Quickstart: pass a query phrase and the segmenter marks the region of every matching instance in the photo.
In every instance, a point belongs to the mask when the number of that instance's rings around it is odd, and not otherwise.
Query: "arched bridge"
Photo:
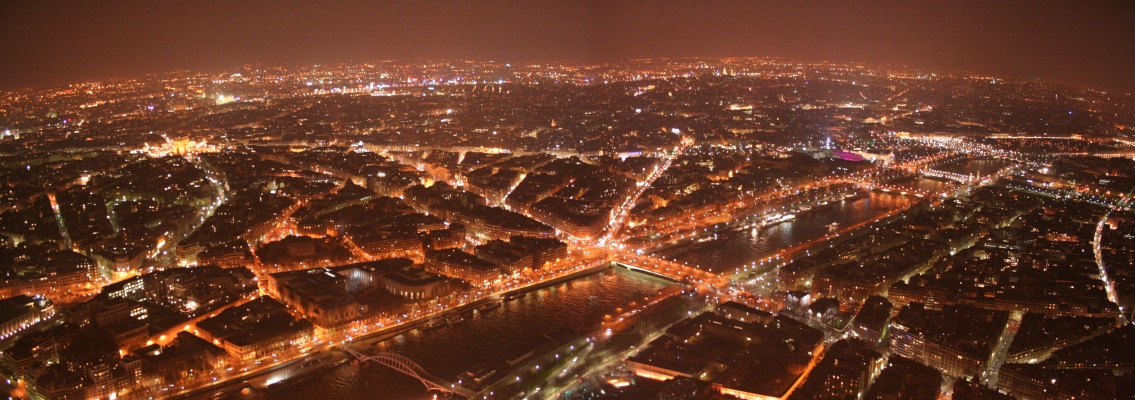
[[[361,362],[373,361],[419,380],[425,386],[428,391],[436,391],[458,395],[467,398],[473,397],[476,393],[431,374],[413,360],[406,356],[398,353],[381,351],[367,351],[350,346],[344,346],[341,350],[353,356]]]

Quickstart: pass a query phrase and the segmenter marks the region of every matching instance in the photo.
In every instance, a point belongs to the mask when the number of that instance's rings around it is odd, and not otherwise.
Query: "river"
[[[965,175],[988,176],[1012,164],[1010,161],[990,158],[974,158],[972,159],[966,159],[945,164],[933,167],[934,169],[947,172]]]
[[[540,345],[544,334],[559,328],[586,329],[599,323],[605,314],[617,314],[617,309],[628,306],[631,302],[649,298],[672,282],[619,268],[614,268],[532,292],[523,298],[507,302],[498,309],[453,325],[433,331],[407,333],[384,343],[381,349],[403,354],[413,359],[433,375],[446,379],[456,380],[457,375],[484,363],[508,360]],[[239,399],[427,399],[433,397],[420,382],[384,366],[372,363],[363,365],[347,364],[305,380],[268,391],[253,390],[250,394],[234,396]]]
[[[830,205],[800,213],[795,219],[760,229],[750,230],[726,234],[722,238],[690,246],[678,251],[667,251],[669,257],[716,272],[731,271],[786,248],[822,237],[830,232],[830,226],[835,222],[840,227],[846,227],[873,219],[892,210],[909,207],[919,200],[914,197],[875,191],[868,195],[857,199],[840,201]]]
[[[947,179],[939,178],[917,177],[908,177],[890,181],[891,184],[901,187],[909,188],[913,191],[933,194],[934,193],[941,193],[958,187],[959,183]]]

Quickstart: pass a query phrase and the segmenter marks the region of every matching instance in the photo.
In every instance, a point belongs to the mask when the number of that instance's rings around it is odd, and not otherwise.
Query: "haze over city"
[[[0,249],[0,380],[9,399],[788,399],[1135,399],[1135,73],[1135,14],[1126,2],[486,2],[48,2],[0,4]]]
[[[1044,79],[1102,90],[1135,91],[1135,6],[1126,1],[1099,1],[1083,4],[1058,1],[912,1],[689,2],[673,1],[535,1],[432,1],[412,2],[366,1],[311,2],[303,1],[201,1],[167,4],[136,0],[112,2],[49,1],[0,4],[0,46],[5,60],[0,70],[0,87],[11,88],[65,84],[94,79],[121,78],[180,69],[218,71],[253,63],[323,63],[470,58],[517,62],[609,62],[648,57],[735,56],[785,57],[798,60],[895,64],[944,72],[964,71],[1024,79]]]

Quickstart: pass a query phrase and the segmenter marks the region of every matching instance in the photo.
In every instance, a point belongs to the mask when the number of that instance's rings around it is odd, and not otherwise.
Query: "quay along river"
[[[633,302],[641,303],[674,282],[619,268],[610,269],[530,292],[521,298],[504,302],[501,307],[434,329],[422,329],[408,332],[380,344],[376,349],[395,352],[408,356],[435,376],[456,382],[458,375],[485,365],[499,364],[518,357],[547,343],[546,337],[571,332],[581,335],[596,327],[607,314],[617,314]],[[229,395],[233,399],[314,399],[318,398],[351,399],[429,399],[433,397],[418,380],[376,363],[351,363],[318,372],[266,390],[253,390]]]

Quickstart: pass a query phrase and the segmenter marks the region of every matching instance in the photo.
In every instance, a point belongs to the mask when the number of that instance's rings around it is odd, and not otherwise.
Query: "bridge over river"
[[[419,380],[425,386],[428,391],[435,391],[457,395],[467,398],[473,397],[476,393],[453,383],[432,375],[412,359],[399,353],[361,349],[351,345],[342,348],[343,351],[353,356],[361,362],[372,361],[386,366],[399,372]]]

